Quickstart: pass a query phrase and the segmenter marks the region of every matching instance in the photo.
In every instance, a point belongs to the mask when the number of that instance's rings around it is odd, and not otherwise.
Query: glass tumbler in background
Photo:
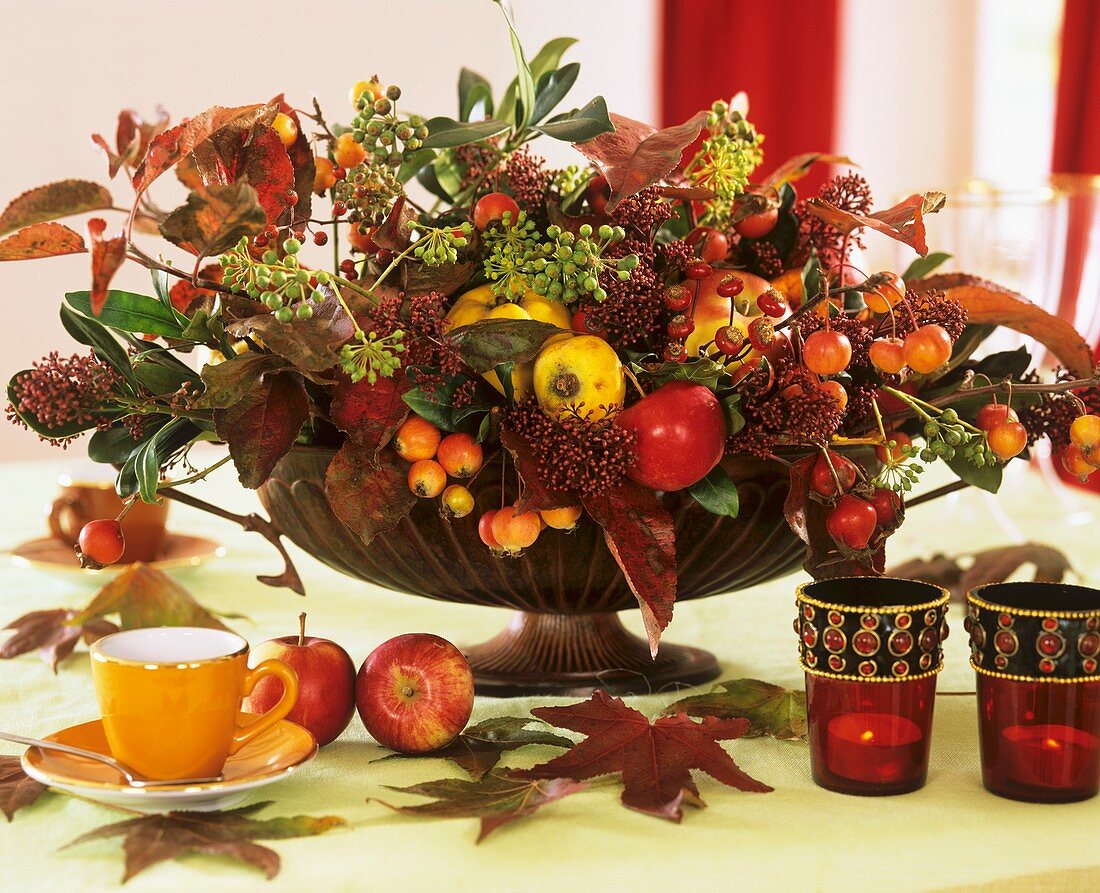
[[[923,786],[926,781],[936,682],[943,660],[942,643],[948,632],[945,618],[949,599],[948,591],[927,583],[884,577],[853,577],[820,581],[800,586],[797,591],[795,628],[799,638],[800,661],[805,672],[811,764],[814,781],[828,790],[857,795],[889,795],[910,792]]]

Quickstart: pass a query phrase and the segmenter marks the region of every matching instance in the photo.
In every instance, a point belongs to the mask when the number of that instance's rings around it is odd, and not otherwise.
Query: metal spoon
[[[48,750],[52,750],[97,761],[109,766],[119,773],[130,786],[140,788],[166,786],[182,786],[223,781],[224,775],[206,777],[175,779],[149,779],[131,769],[113,757],[93,751],[83,749],[53,741],[31,738],[7,732],[0,731],[0,738],[15,743]]]

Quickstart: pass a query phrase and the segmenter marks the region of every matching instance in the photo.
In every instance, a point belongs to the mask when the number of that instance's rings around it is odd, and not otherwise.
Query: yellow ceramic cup
[[[119,632],[100,639],[91,646],[92,673],[106,736],[113,756],[146,777],[160,780],[214,776],[221,772],[227,757],[286,717],[298,697],[298,680],[293,668],[278,660],[265,660],[253,669],[248,668],[248,642],[229,631],[189,627],[157,627]],[[241,703],[261,678],[274,675],[283,682],[283,696],[274,708],[243,726],[239,724]]]

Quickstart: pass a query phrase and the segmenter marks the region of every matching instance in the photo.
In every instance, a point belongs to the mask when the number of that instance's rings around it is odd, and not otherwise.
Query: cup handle
[[[233,736],[229,751],[230,754],[235,754],[246,744],[285,718],[293,708],[297,700],[299,688],[297,675],[293,668],[284,662],[276,659],[269,659],[263,661],[254,668],[248,671],[245,677],[243,696],[249,695],[259,680],[268,676],[275,676],[283,682],[283,694],[273,708],[245,727],[239,727]]]
[[[61,496],[54,500],[51,505],[48,517],[48,525],[52,535],[56,539],[68,542],[70,538],[61,525],[61,514],[65,511],[76,512],[82,526],[84,522],[84,507],[79,497],[69,496]]]

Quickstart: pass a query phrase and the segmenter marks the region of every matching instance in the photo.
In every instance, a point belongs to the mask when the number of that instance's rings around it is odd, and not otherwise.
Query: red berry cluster
[[[904,511],[903,498],[891,489],[872,487],[866,483],[861,468],[849,459],[832,451],[823,451],[811,469],[809,485],[816,498],[830,506],[825,521],[826,530],[842,551],[859,552],[876,547],[900,525]]]
[[[846,235],[816,216],[807,212],[803,202],[799,202],[795,210],[800,222],[799,245],[797,260],[802,261],[808,256],[811,248],[815,250],[822,268],[828,270],[847,260],[842,254]],[[832,178],[819,190],[818,197],[843,210],[851,213],[868,214],[872,206],[872,194],[868,183],[860,174],[850,172]],[[859,235],[852,235],[847,238],[849,252],[855,247],[863,247]]]
[[[551,488],[580,496],[593,496],[608,492],[621,484],[627,470],[635,461],[634,434],[614,424],[611,417],[595,420],[569,415],[557,420],[549,418],[533,399],[508,409],[503,425],[524,439],[531,447],[539,466],[540,476]]]
[[[86,425],[97,421],[97,412],[109,401],[120,380],[116,373],[93,354],[62,357],[55,351],[33,364],[31,369],[13,378],[10,387],[11,402],[6,411],[9,421],[26,428],[20,414],[32,417],[46,430],[61,430],[76,425]],[[56,439],[41,437],[64,448],[73,437]],[[111,423],[103,420],[99,427],[105,427]]]
[[[600,331],[615,343],[628,348],[639,344],[657,328],[663,309],[658,273],[655,267],[656,257],[652,248],[641,240],[627,239],[607,247],[604,257],[616,259],[633,254],[640,260],[627,280],[611,279],[606,284],[607,297],[603,302],[584,301],[579,308],[584,314],[589,331]]]
[[[509,190],[521,209],[525,210],[529,216],[537,220],[545,217],[546,193],[553,175],[546,168],[545,160],[532,152],[529,146],[525,146],[509,155],[503,169],[503,178],[507,183]]]

